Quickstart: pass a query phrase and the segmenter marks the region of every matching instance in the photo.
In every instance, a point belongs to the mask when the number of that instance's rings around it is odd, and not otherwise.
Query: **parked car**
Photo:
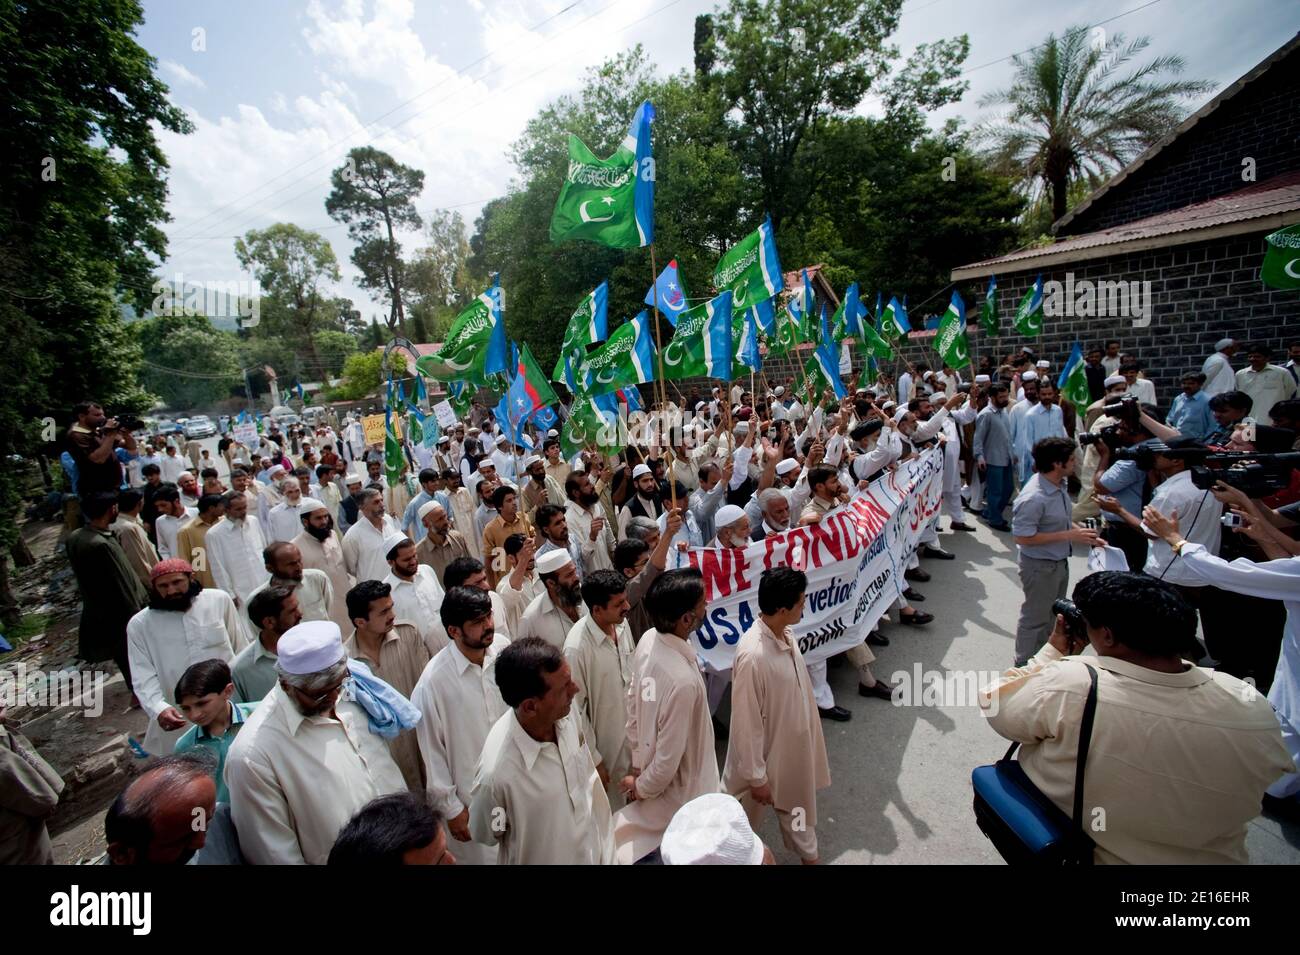
[[[215,436],[217,432],[215,424],[207,416],[199,415],[188,418],[184,425],[184,432],[187,438],[195,439],[211,437]]]

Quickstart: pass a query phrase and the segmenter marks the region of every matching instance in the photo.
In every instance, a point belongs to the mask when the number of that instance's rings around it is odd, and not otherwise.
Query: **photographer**
[[[1236,426],[1252,412],[1254,400],[1248,395],[1239,391],[1228,391],[1214,396],[1210,402],[1211,412],[1217,423],[1217,429],[1204,441],[1207,446],[1223,447],[1227,445]]]
[[[1136,445],[1151,436],[1142,426],[1123,421],[1102,430],[1095,441],[1099,464],[1094,474],[1093,486],[1104,520],[1101,539],[1124,552],[1130,571],[1140,571],[1146,564],[1148,548],[1146,534],[1125,522],[1120,512],[1140,513],[1145,502],[1149,472],[1137,459],[1113,460],[1114,450]]]
[[[1200,545],[1187,541],[1180,532],[1177,515],[1163,513],[1151,505],[1144,513],[1147,524],[1172,550],[1180,555],[1188,571],[1233,593],[1284,602],[1286,610],[1285,637],[1268,696],[1281,724],[1284,742],[1293,760],[1300,766],[1300,546],[1279,531],[1275,521],[1286,519],[1252,501],[1236,489],[1220,484],[1215,491],[1216,496],[1230,504],[1234,513],[1246,519],[1239,531],[1255,540],[1272,559],[1258,564],[1242,559],[1229,562],[1210,554]],[[1277,800],[1288,800],[1287,804],[1276,808],[1297,812],[1297,800],[1300,796],[1300,776],[1293,770],[1269,786],[1268,796]]]
[[[118,418],[108,419],[101,405],[93,401],[82,401],[74,407],[77,423],[71,426],[67,434],[68,449],[77,467],[78,475],[78,491],[82,496],[98,492],[118,492],[123,482],[122,464],[115,452],[120,446],[134,457],[137,447],[135,437],[125,423],[119,423]]]
[[[1029,779],[1067,815],[1072,810],[1081,717],[1091,681],[1086,665],[1097,668],[1097,711],[1090,741],[1084,791],[1085,830],[1095,843],[1094,862],[1105,864],[1200,864],[1247,863],[1246,826],[1259,812],[1261,795],[1283,774],[1295,772],[1275,716],[1268,704],[1237,678],[1196,667],[1182,659],[1179,651],[1195,638],[1195,613],[1173,588],[1142,574],[1102,572],[1083,577],[1072,593],[1081,619],[1073,626],[1060,614],[1048,644],[1024,667],[1006,671],[1001,680],[981,693],[981,704],[993,728],[1004,738],[1021,742],[1018,760]],[[1097,656],[1078,656],[1090,644]]]

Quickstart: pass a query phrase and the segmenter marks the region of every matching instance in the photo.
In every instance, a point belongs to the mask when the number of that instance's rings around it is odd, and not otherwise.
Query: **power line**
[[[995,59],[964,71],[961,75],[966,75],[993,65],[1010,60],[1047,45],[1047,40],[1024,50]],[[1094,28],[1114,21],[1152,6],[1162,0],[1148,0],[1150,1],[1138,7],[1120,13],[1084,27],[1083,30],[1090,30]]]

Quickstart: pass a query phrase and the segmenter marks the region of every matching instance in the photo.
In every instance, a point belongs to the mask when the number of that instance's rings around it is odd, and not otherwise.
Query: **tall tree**
[[[1147,36],[1128,43],[1123,34],[1113,34],[1105,44],[1094,43],[1089,27],[1072,27],[1058,38],[1054,33],[1032,51],[1014,56],[1015,78],[1011,86],[983,96],[979,105],[1001,107],[1002,113],[981,126],[977,132],[1000,167],[1021,177],[1035,198],[1044,189],[1050,199],[1053,222],[1066,214],[1071,184],[1084,179],[1095,187],[1158,140],[1185,116],[1185,99],[1210,92],[1213,85],[1205,81],[1176,79],[1186,67],[1179,56],[1160,56],[1138,66],[1129,65],[1151,42]]]
[[[112,412],[145,410],[153,399],[136,384],[141,352],[123,322],[124,299],[142,307],[151,297],[151,271],[165,253],[166,160],[154,136],[158,127],[183,134],[192,128],[182,111],[168,102],[166,85],[154,74],[156,63],[134,39],[144,14],[136,0],[48,0],[39,4],[0,0],[0,142],[0,327],[0,381],[0,454],[5,462],[58,450],[49,438],[68,426],[73,403],[94,396]],[[21,467],[0,467],[0,617],[11,626],[17,619],[3,556],[18,539],[14,516],[19,502]]]
[[[283,307],[283,313],[271,308],[272,316],[286,318],[290,333],[304,351],[312,366],[320,365],[313,338],[329,319],[328,300],[321,286],[324,281],[339,281],[340,272],[332,246],[319,234],[288,223],[278,223],[263,230],[252,230],[235,241],[235,253],[242,267],[253,273],[263,290],[263,310],[267,309],[269,299]],[[277,334],[276,322],[259,328],[262,334]]]
[[[396,232],[401,229],[419,229],[423,224],[413,202],[423,189],[424,173],[399,163],[390,155],[372,147],[359,147],[351,150],[345,163],[331,174],[332,190],[325,203],[327,213],[335,220],[349,224],[348,234],[357,244],[351,259],[362,272],[361,285],[377,292],[390,306],[389,327],[407,337],[404,303],[402,295],[406,270]]]
[[[717,77],[729,105],[739,112],[740,122],[731,126],[732,145],[743,158],[746,173],[761,183],[761,211],[770,214],[779,235],[782,224],[799,214],[823,182],[825,152],[816,148],[817,134],[828,118],[850,116],[873,86],[879,87],[886,102],[896,111],[910,111],[917,96],[929,110],[959,97],[965,88],[958,74],[970,46],[965,37],[919,46],[899,76],[890,82],[890,63],[898,57],[898,49],[886,42],[897,28],[902,0],[731,0],[715,17],[718,55]]]
[[[475,292],[468,266],[470,247],[463,219],[459,213],[435,209],[429,220],[426,235],[428,244],[418,249],[408,266],[408,290],[412,301],[411,314],[423,320],[431,340],[440,340],[455,315],[455,306],[468,300]]]

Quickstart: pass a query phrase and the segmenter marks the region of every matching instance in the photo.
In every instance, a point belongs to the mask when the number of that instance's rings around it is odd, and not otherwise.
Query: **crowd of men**
[[[1245,861],[1245,825],[1266,798],[1293,812],[1300,787],[1300,637],[1297,632],[1299,470],[1271,494],[1251,496],[1225,483],[1204,491],[1190,481],[1194,447],[1265,454],[1297,448],[1299,345],[1281,367],[1261,345],[1246,348],[1250,367],[1231,371],[1237,344],[1226,338],[1172,401],[1160,402],[1139,361],[1111,342],[1087,354],[1088,406],[1060,401],[1053,365],[1026,348],[997,363],[987,356],[969,383],[958,370],[917,363],[847,397],[795,395],[796,381],[752,392],[741,383],[675,399],[632,416],[627,447],[613,455],[588,448],[566,459],[557,432],[510,435],[482,405],[428,446],[407,445],[408,469],[393,482],[352,416],[286,435],[270,428],[253,448],[222,438],[229,483],[194,448],[187,468],[176,447],[142,446],[92,401],[79,406],[68,439],[83,523],[66,542],[82,595],[81,656],[116,662],[143,713],[143,748],[158,758],[125,789],[108,813],[106,862],[758,863],[772,858],[753,831],[771,806],[787,849],[807,864],[819,861],[816,795],[832,783],[820,721],[849,721],[827,682],[827,660],[805,661],[796,640],[808,578],[789,566],[764,571],[756,589],[757,614],[726,673],[702,665],[691,639],[705,615],[705,584],[684,559],[688,548],[735,548],[821,520],[898,463],[936,447],[943,462],[942,506],[905,559],[907,587],[880,620],[894,627],[926,626],[923,562],[955,560],[938,535],[974,531],[972,515],[1015,541],[1024,596],[1007,677],[989,693],[994,728],[1021,743],[1026,773],[1068,812],[1076,735],[1064,730],[1079,710],[1077,655],[1089,643],[1102,661],[1104,712],[1159,715],[1162,736],[1144,746],[1179,748],[1178,759],[1155,760],[1121,724],[1099,719],[1091,756],[1105,773],[1129,765],[1131,774],[1101,787],[1117,805],[1169,796],[1181,818],[1123,812],[1097,847],[1098,862]],[[862,696],[889,701],[896,689],[871,668],[889,638],[878,626],[845,654]],[[1088,631],[1067,631],[1055,602],[1067,594],[1072,546],[1091,549],[1102,567],[1074,589]],[[211,823],[202,832],[167,831],[177,805],[200,806]],[[49,860],[41,813],[31,814],[25,861]],[[1241,533],[1222,533],[1224,508],[1238,516]],[[33,768],[24,777],[34,792],[53,785]]]

